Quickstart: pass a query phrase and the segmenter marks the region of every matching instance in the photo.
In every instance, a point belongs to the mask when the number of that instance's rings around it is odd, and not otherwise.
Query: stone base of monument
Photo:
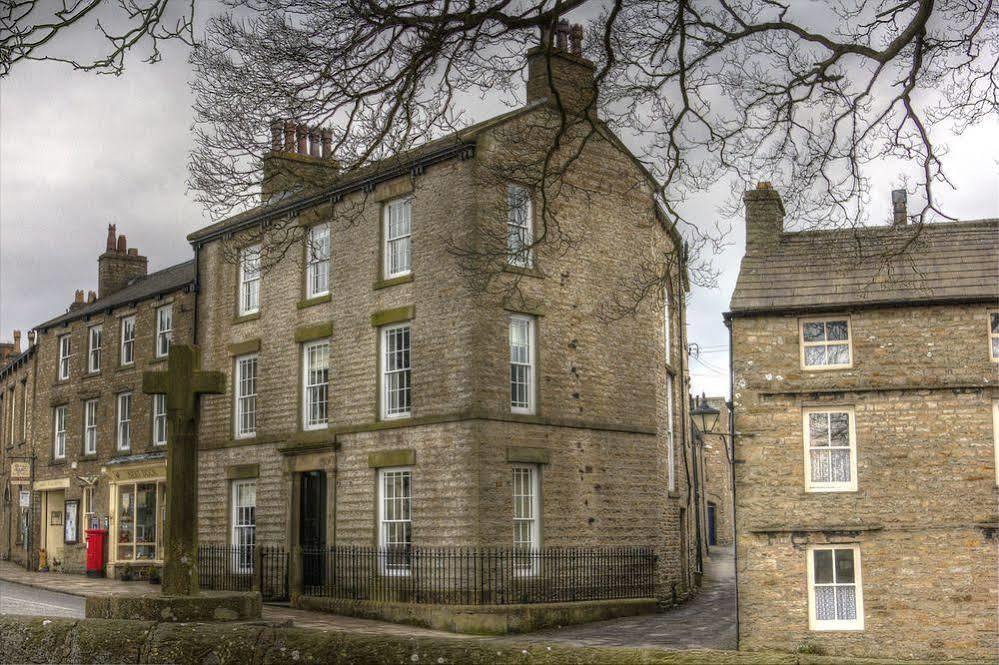
[[[261,619],[262,597],[258,592],[223,592],[203,591],[195,596],[175,596],[159,594],[123,594],[86,596],[85,613],[86,618],[145,620],[161,622],[212,622],[250,620]]]

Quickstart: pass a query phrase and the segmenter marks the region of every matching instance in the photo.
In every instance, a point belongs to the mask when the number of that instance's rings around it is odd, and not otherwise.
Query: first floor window
[[[408,197],[387,203],[384,208],[383,230],[384,240],[384,277],[388,279],[409,274],[411,267],[411,201]]]
[[[115,485],[117,497],[115,512],[116,536],[116,557],[120,561],[159,559],[158,546],[158,528],[160,521],[160,507],[163,503],[165,492],[165,483],[151,481],[147,482],[121,484]]]
[[[56,460],[65,458],[66,452],[66,432],[68,413],[68,406],[57,406],[54,411],[54,443],[53,456]]]
[[[259,245],[241,249],[239,263],[239,315],[245,315],[259,312],[260,306],[261,251]]]
[[[382,417],[388,419],[408,417],[411,410],[411,370],[410,355],[411,343],[410,324],[387,326],[382,329],[382,352],[381,356],[382,386]]]
[[[237,438],[245,438],[254,436],[256,432],[257,354],[240,357],[236,359],[235,402],[235,434]]]
[[[814,547],[808,553],[808,565],[810,626],[811,630],[863,630],[863,609],[860,567],[860,555],[859,546],[844,546]]]
[[[507,185],[507,242],[508,264],[524,268],[530,268],[533,264],[532,248],[534,243],[533,230],[533,216],[530,191],[523,187],[515,185]]]
[[[118,395],[117,406],[117,449],[125,452],[131,448],[131,429],[132,407],[132,393],[122,393]]]
[[[166,394],[153,394],[153,445],[166,445],[167,441],[167,419]]]
[[[329,293],[329,276],[331,245],[330,238],[330,228],[328,224],[320,224],[310,228],[307,240],[307,297],[311,298],[324,295]]]
[[[851,491],[857,489],[856,472],[856,447],[852,409],[837,409],[823,410],[805,409],[804,416],[805,461],[805,485],[807,491]]]
[[[802,321],[800,338],[802,366],[806,368],[823,369],[848,367],[852,365],[851,348],[850,323],[848,318],[836,318],[838,319],[808,320]]]
[[[134,315],[121,318],[121,337],[120,360],[120,365],[131,365],[134,361],[134,344],[136,329],[136,320]]]
[[[71,339],[70,335],[66,334],[58,337],[59,354],[58,377],[61,381],[69,378],[70,373]]]
[[[168,355],[171,342],[172,332],[172,305],[168,305],[160,307],[156,311],[156,342],[155,355],[158,357],[163,357]]]
[[[247,573],[253,570],[255,534],[256,480],[239,480],[232,483],[232,490],[231,541],[234,547],[235,567],[238,572]]]
[[[523,574],[533,574],[536,570],[536,552],[539,548],[540,535],[539,526],[539,474],[537,466],[515,466],[512,471],[513,497],[513,546],[518,557],[515,564],[517,571]]]
[[[535,362],[535,317],[520,315],[510,316],[509,330],[510,374],[511,408],[512,413],[534,414],[535,410],[534,388],[535,384],[534,370]]]
[[[85,406],[84,455],[94,455],[97,451],[97,414],[99,401],[96,399],[86,401]]]
[[[88,372],[93,373],[99,372],[101,368],[102,330],[102,326],[99,325],[89,328],[88,365]]]
[[[410,468],[380,468],[378,475],[378,497],[379,545],[383,571],[387,574],[408,574],[410,563],[410,550],[412,543],[412,472]]]
[[[326,426],[328,422],[329,341],[323,341],[307,344],[304,348],[303,369],[304,379],[303,394],[304,403],[303,416],[303,429],[319,429]]]

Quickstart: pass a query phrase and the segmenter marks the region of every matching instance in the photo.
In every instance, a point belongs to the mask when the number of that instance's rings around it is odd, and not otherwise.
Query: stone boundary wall
[[[707,650],[683,651],[619,648],[586,648],[521,644],[513,640],[470,638],[409,638],[391,635],[320,631],[258,623],[236,624],[169,624],[138,621],[53,619],[7,615],[0,617],[0,659],[5,663],[150,663],[234,665],[322,664],[379,665],[445,664],[492,665],[499,663],[529,663],[533,665],[602,665],[615,662],[623,665],[764,664],[784,665],[885,664],[898,661],[840,658],[811,655]]]

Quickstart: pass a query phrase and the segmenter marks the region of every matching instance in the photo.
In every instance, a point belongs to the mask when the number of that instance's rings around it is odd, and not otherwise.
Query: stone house
[[[404,549],[411,545],[509,548],[647,546],[658,553],[658,595],[665,604],[681,600],[692,591],[697,543],[689,482],[690,448],[684,295],[688,287],[681,260],[674,262],[664,300],[642,303],[626,317],[601,316],[619,284],[635,277],[643,264],[681,255],[681,238],[661,221],[650,176],[614,136],[603,130],[585,145],[553,203],[563,229],[586,240],[568,247],[550,247],[540,238],[541,202],[537,190],[497,175],[511,159],[523,163],[524,138],[555,119],[543,56],[536,48],[529,56],[528,105],[357,171],[338,173],[320,132],[290,123],[273,127],[273,150],[265,162],[264,205],[190,234],[198,268],[197,334],[204,368],[228,374],[227,395],[202,400],[199,440],[200,542],[243,546],[252,543],[312,548],[346,545]],[[564,50],[552,56],[552,82],[576,112],[593,77],[593,63]],[[494,288],[482,288],[455,246],[488,246],[499,241]],[[296,227],[296,240],[274,260],[268,248],[276,233],[287,239]],[[304,191],[289,191],[303,171],[317,177]]]
[[[25,563],[31,547],[31,540],[29,508],[22,508],[22,491],[30,491],[31,473],[31,445],[33,425],[35,373],[34,367],[35,346],[31,345],[22,352],[20,331],[14,331],[14,342],[9,343],[5,360],[0,366],[0,493],[0,559]]]
[[[108,528],[107,574],[118,575],[126,565],[140,575],[162,562],[162,526],[165,504],[166,405],[141,391],[142,371],[163,365],[171,342],[191,342],[194,322],[193,260],[147,275],[147,261],[110,225],[104,253],[98,257],[98,291],[85,298],[80,290],[67,312],[35,327],[36,340],[32,347],[33,401],[30,426],[31,486],[31,566],[78,573],[85,570],[85,529]]]
[[[704,470],[704,482],[705,526],[704,533],[705,543],[708,548],[715,547],[731,547],[734,543],[734,525],[732,517],[733,497],[731,437],[730,436],[730,412],[727,401],[724,397],[694,397],[695,410],[699,401],[715,411],[717,420],[710,431],[701,431],[697,429],[695,420],[695,436],[699,437]]]
[[[741,648],[776,648],[884,658],[994,659],[997,641],[997,461],[999,324],[999,219],[908,226],[903,191],[893,194],[896,212],[893,225],[858,229],[792,232],[785,229],[785,211],[779,194],[765,183],[745,194],[747,248],[727,319],[732,338],[736,443],[737,555]]]

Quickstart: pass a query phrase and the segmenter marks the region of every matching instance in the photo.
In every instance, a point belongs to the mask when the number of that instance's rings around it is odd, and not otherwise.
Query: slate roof
[[[71,310],[36,327],[40,331],[113,308],[136,302],[181,289],[195,280],[195,260],[189,260],[136,279],[120,290],[75,310]]]
[[[835,309],[839,307],[878,306],[915,302],[999,301],[999,218],[973,221],[926,224],[920,226],[884,227],[784,233],[773,251],[757,256],[745,255],[730,305],[731,315]]]

